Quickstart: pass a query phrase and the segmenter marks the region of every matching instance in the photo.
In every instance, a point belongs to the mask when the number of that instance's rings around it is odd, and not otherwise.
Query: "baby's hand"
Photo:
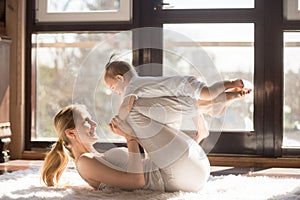
[[[115,116],[111,121],[109,125],[110,126],[110,130],[114,133],[120,136],[122,136],[126,138],[135,136],[134,135],[134,132],[132,128],[130,126],[126,121],[120,119],[119,116]]]

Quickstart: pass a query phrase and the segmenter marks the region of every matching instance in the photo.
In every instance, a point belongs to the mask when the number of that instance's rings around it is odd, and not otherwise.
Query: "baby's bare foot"
[[[236,98],[242,97],[246,95],[246,94],[250,94],[252,90],[251,88],[241,88],[237,87],[235,88],[231,88],[226,90],[226,94],[227,100],[229,95],[229,99]]]
[[[250,94],[252,90],[253,89],[247,88],[233,88],[228,90],[227,90],[225,94],[226,96],[226,103],[230,103],[235,100],[237,100],[241,98],[245,97],[245,95]]]
[[[239,91],[241,97],[243,97],[247,94],[250,94],[252,90],[253,89],[248,88],[244,88]]]
[[[244,83],[242,79],[230,79],[226,86],[225,87],[226,89],[239,88],[241,89],[244,88]]]

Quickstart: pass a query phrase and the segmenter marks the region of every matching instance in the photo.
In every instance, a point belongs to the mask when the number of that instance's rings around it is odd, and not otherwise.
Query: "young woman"
[[[153,127],[149,126],[147,131],[150,132],[154,131],[153,138],[143,137],[143,134],[137,134],[128,124],[117,117],[113,118],[110,124],[111,131],[124,137],[127,143],[127,149],[121,148],[112,149],[101,155],[93,148],[93,144],[98,140],[96,133],[97,124],[92,120],[90,115],[84,106],[80,105],[71,105],[62,109],[54,118],[54,125],[58,135],[58,140],[46,157],[42,169],[42,180],[48,186],[54,186],[58,184],[60,178],[68,163],[68,157],[67,152],[73,158],[79,173],[84,180],[90,185],[96,189],[104,185],[116,186],[125,189],[136,189],[140,188],[167,191],[197,191],[202,188],[209,176],[209,163],[207,158],[201,147],[188,137],[184,137],[175,130],[162,124],[156,123],[156,129],[152,129]],[[131,112],[135,114],[130,117],[131,123],[135,123],[134,129],[142,125],[146,129],[145,123],[148,123],[150,119],[136,112]],[[144,148],[149,154],[150,158],[142,159],[139,150],[138,141],[142,144]],[[149,105],[141,101],[140,105],[145,107]],[[137,121],[133,118],[140,118]]]
[[[96,132],[97,123],[91,119],[91,117],[84,105],[70,105],[58,112],[54,119],[54,126],[58,136],[58,140],[54,145],[51,151],[47,155],[44,162],[41,175],[44,183],[48,186],[56,186],[69,161],[69,156],[74,159],[78,171],[82,178],[90,185],[96,189],[103,183],[127,189],[133,189],[145,187],[145,181],[139,149],[137,141],[133,138],[128,136],[125,137],[127,142],[128,151],[136,154],[128,154],[128,169],[119,170],[118,167],[108,161],[110,158],[103,157],[94,149],[93,145],[98,139]]]

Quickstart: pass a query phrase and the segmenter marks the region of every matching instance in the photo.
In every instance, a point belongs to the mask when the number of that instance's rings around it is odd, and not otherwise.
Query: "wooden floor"
[[[242,168],[230,167],[212,166],[211,169],[211,175],[215,176],[222,175],[227,175],[232,174],[237,175],[256,176],[268,176],[283,177],[300,178],[300,170],[297,168]]]
[[[300,172],[299,168],[258,168],[240,167],[216,166],[211,166],[211,175],[215,176],[224,175],[234,174],[235,175],[256,176],[266,176],[287,177],[300,178]],[[41,160],[14,160],[4,163],[0,163],[0,175],[6,173],[8,173],[19,170],[25,170],[31,167],[32,166],[41,167],[43,161]]]
[[[42,160],[12,160],[5,163],[0,163],[0,175],[4,173],[7,173],[19,170],[25,170],[31,167],[31,166],[35,166],[39,167],[42,166]]]

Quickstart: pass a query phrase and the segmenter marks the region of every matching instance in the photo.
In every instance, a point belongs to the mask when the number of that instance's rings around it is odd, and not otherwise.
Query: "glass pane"
[[[299,0],[284,0],[283,2],[284,6],[283,13],[284,17],[288,20],[300,20],[299,5],[300,7]]]
[[[54,0],[48,0],[47,12],[91,12],[95,11],[100,12],[98,11],[115,10],[119,10],[120,4],[120,0],[58,0],[60,1]]]
[[[118,102],[118,97],[113,97],[109,89],[103,85],[102,76],[106,65],[110,56],[119,49],[119,53],[126,52],[122,58],[128,62],[132,62],[132,45],[131,32],[128,31],[119,36],[115,32],[89,33],[77,33],[39,34],[33,35],[33,62],[36,66],[36,99],[34,99],[36,106],[35,119],[32,132],[32,140],[45,141],[55,140],[57,136],[53,128],[53,116],[63,107],[73,103],[81,103],[85,104],[98,124],[97,132],[101,141],[111,141],[120,140],[120,137],[114,135],[109,132],[108,124],[114,114],[112,107],[113,103]]]
[[[243,79],[246,87],[253,88],[254,56],[254,24],[250,23],[245,24],[233,23],[214,23],[212,24],[165,24],[163,28],[173,31],[167,35],[164,31],[164,49],[168,49],[168,51],[164,51],[163,56],[164,67],[163,72],[164,75],[193,75],[209,85],[217,81],[228,79],[239,78]],[[254,90],[250,95],[246,95],[243,99],[233,102],[223,115],[218,117],[214,116],[213,122],[210,126],[210,130],[241,131],[253,131],[253,96]],[[186,123],[185,128],[194,127],[190,124]],[[213,120],[208,116],[205,117],[209,121]]]
[[[62,0],[58,1],[50,0],[35,0],[37,5],[35,14],[37,22],[89,22],[93,21],[100,22],[107,22],[118,21],[116,22],[130,21],[132,17],[132,0],[76,0]]]
[[[254,0],[183,0],[166,0],[162,1],[166,4],[170,4],[163,7],[165,9],[227,9],[234,8],[232,9],[239,8],[254,8]]]
[[[299,91],[300,89],[300,61],[299,57],[300,51],[300,32],[285,32],[284,35],[284,109],[284,131],[283,146],[288,147],[300,147],[300,95]]]

